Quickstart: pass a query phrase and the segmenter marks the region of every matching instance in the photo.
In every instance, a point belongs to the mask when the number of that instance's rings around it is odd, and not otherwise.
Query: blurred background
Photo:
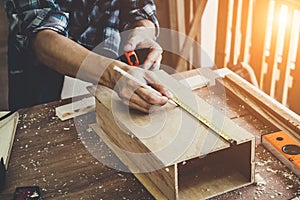
[[[170,43],[175,48],[180,50],[181,54],[193,61],[192,63],[177,55],[174,55],[169,52],[164,53],[163,63],[174,68],[178,71],[190,70],[199,66],[219,68],[225,67],[229,68],[274,98],[281,103],[300,115],[300,77],[300,19],[300,1],[296,0],[177,0],[156,0],[159,20],[162,28],[167,28],[177,31],[186,35],[201,45],[213,62],[209,63],[205,62],[200,49],[194,47],[182,38],[170,38]],[[7,110],[7,39],[7,21],[4,9],[4,2],[0,0],[0,97],[0,110]],[[68,90],[68,84],[63,89]]]

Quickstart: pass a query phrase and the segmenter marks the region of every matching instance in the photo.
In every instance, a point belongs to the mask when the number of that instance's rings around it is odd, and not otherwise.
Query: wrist
[[[158,35],[158,27],[156,27],[154,23],[152,21],[145,19],[141,20],[140,20],[134,23],[131,28],[137,30],[142,30],[146,32],[148,36],[152,39],[156,40],[156,39]]]
[[[114,70],[115,65],[116,66],[127,72],[128,71],[129,71],[131,67],[127,65],[122,62],[115,60],[113,60],[109,65],[105,71],[105,72],[101,78],[99,82],[100,84],[107,83],[109,84],[105,86],[107,86],[112,89],[114,88],[116,84],[122,76],[121,74]]]

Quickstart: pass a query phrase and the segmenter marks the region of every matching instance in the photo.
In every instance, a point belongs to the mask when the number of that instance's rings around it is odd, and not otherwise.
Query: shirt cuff
[[[155,5],[147,4],[141,9],[136,9],[131,11],[130,14],[131,16],[135,16],[133,18],[133,20],[131,20],[123,26],[123,30],[125,30],[131,27],[136,22],[140,20],[147,19],[151,21],[152,21],[155,26],[155,39],[154,37],[155,41],[159,35],[160,31],[160,28],[158,20],[156,14],[156,10]]]

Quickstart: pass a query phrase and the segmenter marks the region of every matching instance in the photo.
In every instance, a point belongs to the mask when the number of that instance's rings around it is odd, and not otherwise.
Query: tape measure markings
[[[237,141],[232,138],[222,130],[213,124],[203,116],[201,115],[183,102],[183,101],[178,98],[177,96],[173,95],[173,96],[172,100],[178,105],[182,108],[187,112],[197,119],[205,125],[212,130],[221,137],[229,143],[231,144],[229,145],[236,145],[237,143]]]

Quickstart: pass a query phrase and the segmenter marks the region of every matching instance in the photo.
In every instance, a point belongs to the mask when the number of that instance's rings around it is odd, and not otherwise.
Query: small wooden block
[[[94,97],[90,97],[88,98],[84,98],[84,99],[61,106],[60,106],[55,109],[56,113],[56,114],[62,121],[76,117],[87,113],[95,109],[95,101]]]
[[[180,84],[181,83],[186,86],[192,90],[194,90],[199,89],[208,85],[209,84],[209,80],[203,76],[199,75],[195,75],[197,76],[194,76],[180,80]]]

